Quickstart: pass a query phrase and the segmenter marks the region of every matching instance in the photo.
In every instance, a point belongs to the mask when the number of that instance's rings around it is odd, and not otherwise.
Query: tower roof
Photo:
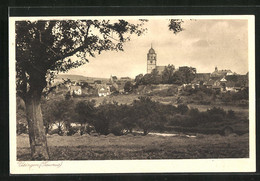
[[[149,53],[150,54],[155,54],[155,50],[152,48],[150,48]]]

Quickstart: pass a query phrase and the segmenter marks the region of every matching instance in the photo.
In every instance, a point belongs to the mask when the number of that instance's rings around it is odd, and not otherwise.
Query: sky
[[[141,73],[145,74],[147,67],[147,54],[152,45],[157,55],[157,65],[163,66],[164,65],[173,64],[177,68],[180,66],[191,66],[196,68],[198,73],[208,73],[213,72],[216,66],[220,69],[228,69],[240,74],[246,74],[248,71],[248,20],[244,19],[224,19],[220,20],[216,19],[188,19],[184,20],[183,26],[184,30],[176,34],[168,29],[169,20],[165,19],[151,19],[144,24],[147,29],[147,31],[141,36],[132,35],[130,41],[125,43],[123,52],[103,52],[94,58],[89,58],[89,63],[86,64],[78,68],[70,70],[67,74],[73,74],[91,77],[102,77],[107,78],[113,75],[120,77],[128,76],[132,78]]]

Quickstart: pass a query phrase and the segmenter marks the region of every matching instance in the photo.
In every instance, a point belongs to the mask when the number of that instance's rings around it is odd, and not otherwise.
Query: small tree
[[[175,71],[171,81],[175,84],[176,84],[180,85],[184,83],[184,78],[185,80],[183,73],[179,71]]]
[[[129,92],[129,93],[133,91],[133,84],[129,81],[128,80],[125,84],[124,89],[125,92]]]
[[[222,108],[213,107],[213,108],[207,110],[207,111],[210,121],[215,122],[225,121],[224,120],[226,116],[226,113],[224,109]]]
[[[135,79],[135,84],[136,86],[141,85],[142,85],[142,82],[143,74],[140,74],[136,76]]]
[[[112,103],[103,102],[97,109],[94,120],[93,125],[98,133],[106,135],[110,133],[110,130],[111,122],[116,120],[117,115],[116,114],[114,110],[117,105],[116,103],[112,104]]]
[[[86,132],[86,124],[93,124],[93,121],[95,113],[95,101],[81,101],[77,103],[75,107],[75,111],[77,114],[77,120],[74,122],[77,122],[81,124],[81,135]]]
[[[153,78],[151,74],[146,74],[142,77],[142,81],[141,81],[143,85],[149,85],[153,83]]]
[[[227,118],[233,119],[237,116],[235,116],[235,112],[232,110],[228,110],[227,114]]]
[[[169,66],[165,67],[164,71],[162,73],[162,82],[166,84],[173,84],[174,82],[174,75],[175,67],[172,65],[167,65]]]
[[[183,67],[183,68],[178,70],[182,75],[182,82],[186,84],[191,83],[192,80],[194,80],[196,72],[195,72],[194,68],[190,67]]]
[[[157,108],[156,103],[152,101],[149,97],[140,97],[139,100],[135,100],[133,103],[134,115],[132,116],[136,119],[137,123],[136,122],[137,126],[143,130],[143,134],[146,135],[152,130],[154,130],[154,129],[162,126],[162,123],[161,123],[163,119],[159,113],[157,112]]]
[[[136,121],[134,117],[133,116],[134,113],[133,108],[131,105],[120,105],[119,107],[118,105],[117,111],[118,123],[119,121],[122,126],[124,130],[127,130],[127,132],[132,133],[133,128],[136,126]]]
[[[63,135],[66,128],[70,123],[72,117],[74,113],[73,112],[73,104],[74,104],[73,100],[58,100],[53,102],[53,108],[51,113],[50,114],[52,117],[54,123],[58,128],[58,133],[59,135]]]
[[[187,105],[183,104],[179,104],[181,105],[178,105],[177,109],[182,115],[188,112],[189,109]]]
[[[162,81],[161,75],[159,75],[159,71],[157,69],[153,69],[151,73],[152,83],[155,84],[160,84]]]

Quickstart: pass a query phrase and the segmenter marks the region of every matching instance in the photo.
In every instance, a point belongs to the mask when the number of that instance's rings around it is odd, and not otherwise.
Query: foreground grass
[[[140,159],[181,159],[204,158],[245,158],[249,156],[248,134],[240,136],[232,135],[233,136],[223,137],[219,135],[200,135],[195,138],[188,138],[184,136],[168,137],[150,135],[144,136],[134,136],[130,135],[122,136],[100,136],[96,137],[87,135],[79,136],[47,136],[51,160],[113,160],[117,159],[121,160]],[[17,136],[17,160],[30,160],[29,140],[27,135]]]

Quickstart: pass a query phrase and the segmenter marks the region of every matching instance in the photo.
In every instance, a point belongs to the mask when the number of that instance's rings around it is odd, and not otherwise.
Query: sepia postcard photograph
[[[255,108],[255,20],[253,15],[205,16],[192,16],[107,16],[9,17],[9,56],[10,154],[10,174],[47,174],[94,173],[158,173],[191,172],[256,172]]]

